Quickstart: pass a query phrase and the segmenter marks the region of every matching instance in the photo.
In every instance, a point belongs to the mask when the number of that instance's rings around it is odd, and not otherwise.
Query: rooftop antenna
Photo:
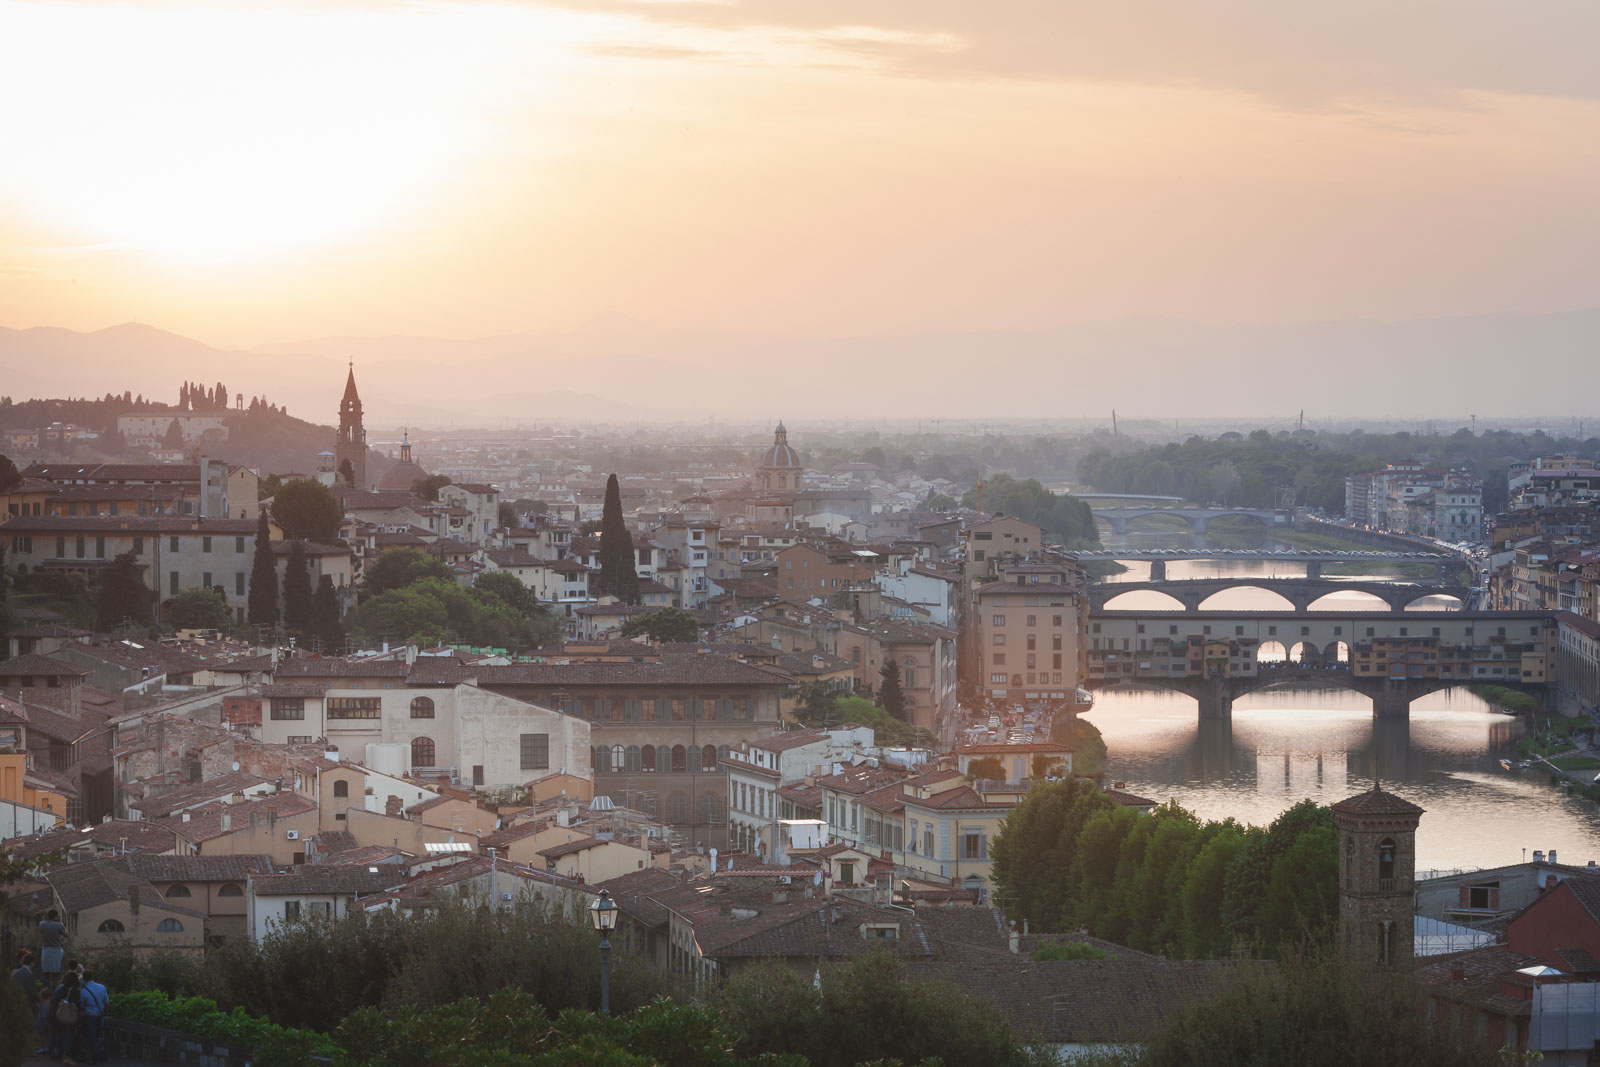
[[[1117,422],[1117,416],[1114,408],[1112,411],[1113,433],[1113,437],[1119,436]]]

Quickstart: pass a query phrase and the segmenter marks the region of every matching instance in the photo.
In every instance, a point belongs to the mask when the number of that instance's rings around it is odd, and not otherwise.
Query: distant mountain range
[[[1584,415],[1597,407],[1586,384],[1600,347],[1600,308],[1552,314],[1505,314],[1382,322],[1366,320],[1218,326],[1161,318],[1129,319],[1035,331],[799,339],[660,330],[613,316],[571,333],[513,335],[460,341],[409,337],[336,337],[261,346],[252,353],[222,350],[138,323],[87,333],[49,327],[0,331],[1,391],[14,397],[176,389],[179,381],[224,379],[235,390],[262,394],[317,422],[333,418],[348,359],[354,360],[370,426],[592,421],[618,423],[717,419],[1043,417],[1101,422],[1113,407],[1128,415],[1168,418],[1290,415],[1304,408],[1308,416],[1467,420],[1467,416]]]

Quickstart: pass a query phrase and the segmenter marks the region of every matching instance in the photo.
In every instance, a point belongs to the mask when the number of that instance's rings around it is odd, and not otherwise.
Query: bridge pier
[[[1306,577],[1312,579],[1320,579],[1322,576],[1322,562],[1313,560],[1306,563]]]
[[[1167,574],[1166,561],[1162,560],[1155,560],[1150,563],[1150,581],[1167,581]]]
[[[1223,678],[1203,679],[1195,690],[1199,708],[1199,715],[1202,720],[1231,720],[1231,713],[1234,694],[1228,679]]]
[[[1409,708],[1412,698],[1412,687],[1405,681],[1385,680],[1371,692],[1375,719],[1409,719]]]

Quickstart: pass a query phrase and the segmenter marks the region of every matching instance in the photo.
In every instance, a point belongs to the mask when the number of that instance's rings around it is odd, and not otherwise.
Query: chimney
[[[136,920],[141,902],[140,900],[139,884],[135,882],[129,882],[127,888],[127,893],[130,910]]]
[[[1541,850],[1534,850],[1532,857],[1534,863],[1540,863],[1544,862],[1544,852]]]
[[[1557,863],[1557,849],[1550,849],[1548,853],[1548,862],[1552,864]]]
[[[223,812],[220,821],[220,827],[223,832],[230,832],[232,828],[231,813],[227,812]]]
[[[1015,921],[1011,921],[1009,925],[1009,951],[1013,954],[1019,954],[1020,950],[1020,938]]]
[[[181,822],[188,823],[190,820],[191,813],[188,811],[184,811],[181,815]]]

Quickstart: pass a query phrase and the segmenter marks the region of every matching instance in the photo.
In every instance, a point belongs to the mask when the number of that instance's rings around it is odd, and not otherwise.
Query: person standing
[[[40,953],[41,971],[44,980],[53,986],[62,969],[65,943],[68,937],[66,928],[59,920],[59,912],[51,908],[39,925],[39,930],[42,948]]]
[[[12,977],[24,994],[29,1005],[37,1005],[37,996],[38,980],[32,967],[33,955],[31,951],[27,949],[18,950],[15,958],[17,965],[16,969],[12,972]]]
[[[83,976],[81,991],[82,1013],[80,1021],[80,1036],[79,1053],[87,1056],[88,1063],[97,1064],[103,1056],[102,1022],[109,1005],[109,992],[106,986],[97,981],[92,971],[86,971]]]
[[[75,1067],[76,1062],[72,1057],[77,1045],[78,1024],[82,1011],[79,1001],[80,983],[75,972],[64,972],[49,1002],[49,1014],[51,1041],[49,1054],[59,1057],[61,1062],[69,1067]]]

